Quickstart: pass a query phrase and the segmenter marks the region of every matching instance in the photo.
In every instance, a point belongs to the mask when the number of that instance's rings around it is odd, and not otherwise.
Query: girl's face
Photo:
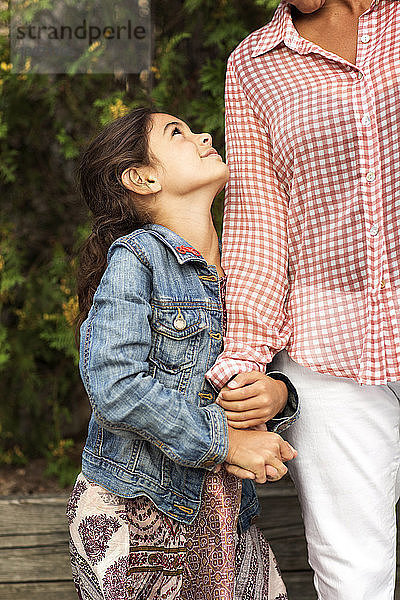
[[[150,151],[157,161],[155,168],[157,172],[156,176],[162,191],[175,196],[182,196],[203,190],[209,190],[211,199],[224,187],[229,175],[228,167],[217,152],[212,146],[212,139],[210,134],[204,133],[196,134],[191,131],[187,124],[177,118],[167,114],[160,113],[152,115],[152,128],[149,135],[149,143]]]

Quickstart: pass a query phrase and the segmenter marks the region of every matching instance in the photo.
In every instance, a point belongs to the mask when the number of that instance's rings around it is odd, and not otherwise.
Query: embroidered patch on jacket
[[[190,253],[196,256],[201,256],[201,253],[195,249],[191,247],[183,246],[183,245],[179,247],[176,247],[176,249],[179,253],[184,254]]]

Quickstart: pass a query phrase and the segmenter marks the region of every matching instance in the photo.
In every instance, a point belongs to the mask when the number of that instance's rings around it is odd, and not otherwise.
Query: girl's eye
[[[175,127],[172,132],[172,136],[179,134],[182,134],[182,131],[177,127]]]

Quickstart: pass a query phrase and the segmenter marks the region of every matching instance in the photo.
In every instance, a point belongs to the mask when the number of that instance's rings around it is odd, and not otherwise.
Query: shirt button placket
[[[379,230],[379,226],[377,224],[373,224],[370,229],[369,232],[370,236],[374,237],[378,234]]]
[[[376,178],[375,172],[372,170],[371,170],[367,172],[366,177],[367,182],[370,183],[374,182]]]
[[[372,296],[372,302],[381,293],[385,286],[385,283],[381,273],[379,255],[381,251],[381,246],[379,242],[381,228],[380,225],[380,209],[379,194],[380,182],[378,177],[378,173],[373,145],[375,134],[375,123],[372,118],[374,111],[374,107],[369,103],[370,97],[369,81],[366,72],[357,71],[357,81],[361,86],[359,92],[361,101],[360,106],[367,107],[367,110],[364,109],[359,116],[360,130],[360,136],[365,139],[363,146],[366,153],[364,157],[364,164],[369,165],[364,172],[365,187],[367,206],[367,213],[369,217],[369,223],[366,228],[367,236],[371,243],[370,247],[371,251],[371,262],[369,266],[371,270]],[[358,49],[357,63],[360,69],[364,67],[371,37],[367,32],[360,33]]]

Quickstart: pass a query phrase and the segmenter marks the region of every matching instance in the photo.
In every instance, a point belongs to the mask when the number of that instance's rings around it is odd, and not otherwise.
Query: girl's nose
[[[208,133],[202,133],[198,135],[200,135],[201,143],[207,145],[212,145],[212,136]]]

